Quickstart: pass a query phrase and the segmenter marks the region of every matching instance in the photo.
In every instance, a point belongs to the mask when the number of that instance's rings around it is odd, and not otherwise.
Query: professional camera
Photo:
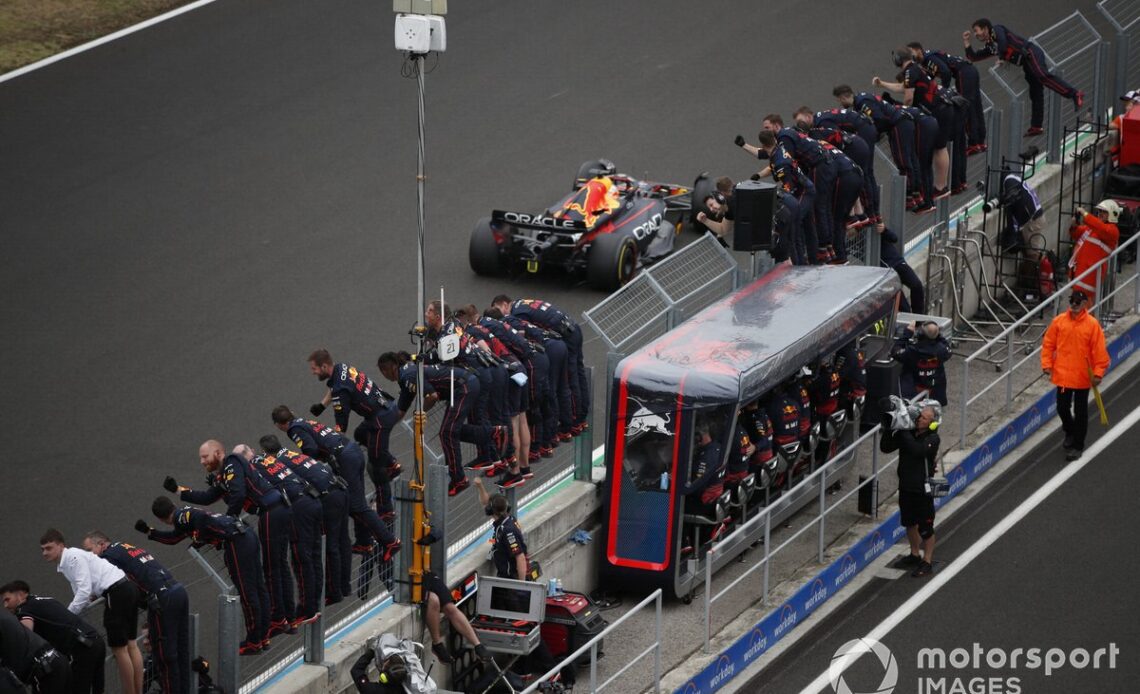
[[[917,404],[912,404],[898,396],[893,395],[879,399],[879,407],[882,415],[882,424],[885,428],[889,428],[893,431],[913,430],[921,409]]]

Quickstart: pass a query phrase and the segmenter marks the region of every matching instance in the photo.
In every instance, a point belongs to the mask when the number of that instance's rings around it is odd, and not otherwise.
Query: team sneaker
[[[967,183],[963,182],[955,185],[951,190],[952,195],[958,195],[962,193],[966,192],[972,187]]]
[[[918,568],[923,562],[920,555],[908,554],[904,557],[899,559],[895,562],[895,567],[902,569]]]
[[[923,578],[931,574],[933,570],[932,564],[926,561],[922,561],[910,575],[914,578]]]
[[[267,638],[262,639],[258,644],[259,649],[264,652],[270,650],[271,646],[270,638],[266,637]]]
[[[520,467],[520,474],[524,480],[533,479],[534,475],[529,466],[524,467]]]
[[[243,656],[248,655],[253,655],[262,651],[261,642],[252,642],[247,640],[241,642],[239,645],[239,655]]]
[[[391,465],[387,466],[386,470],[390,480],[393,480],[400,476],[402,470],[402,466],[397,462],[393,462]]]
[[[483,644],[479,644],[474,647],[474,652],[476,657],[483,662],[487,662],[492,661],[493,657]]]
[[[581,422],[576,424],[571,427],[570,432],[573,437],[579,436],[581,434],[590,426],[585,422]]]
[[[394,541],[384,546],[381,562],[389,562],[396,553],[399,552],[402,547],[402,543],[399,539],[395,539]]]
[[[949,188],[942,188],[933,190],[933,199],[936,200],[947,198],[951,195]]]
[[[450,483],[448,489],[448,496],[452,498],[470,486],[470,482],[465,478]]]
[[[296,617],[291,623],[294,629],[296,629],[305,624],[309,624],[315,622],[321,615],[320,611],[310,615],[304,615]]]
[[[934,212],[936,208],[932,203],[927,202],[918,206],[911,210],[912,213],[918,215],[926,214]]]
[[[542,446],[539,450],[540,458],[548,459],[553,457],[554,453],[553,446]]]
[[[1036,136],[1043,135],[1044,131],[1043,127],[1037,126],[1030,126],[1025,133],[1025,136]]]
[[[295,634],[296,630],[287,619],[283,619],[271,622],[267,634],[267,639],[280,634]]]
[[[373,552],[374,544],[370,543],[363,543],[361,544],[354,544],[351,549],[352,553],[360,555],[367,556]]]
[[[506,489],[519,486],[525,483],[525,479],[521,473],[513,473],[507,472],[497,483],[498,486],[504,489]]]
[[[468,470],[482,472],[496,467],[501,463],[498,461],[492,461],[482,460],[469,463],[464,467]]]
[[[541,460],[541,454],[539,449],[533,449],[528,452],[527,459],[528,464],[532,464]]]

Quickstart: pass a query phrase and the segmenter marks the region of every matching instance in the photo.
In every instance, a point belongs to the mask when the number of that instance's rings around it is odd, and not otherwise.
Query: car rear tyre
[[[714,181],[709,176],[707,172],[703,172],[695,179],[691,196],[691,206],[690,223],[694,232],[703,235],[708,228],[697,219],[698,213],[703,212],[708,213],[704,200],[716,190]]]
[[[470,236],[469,247],[469,262],[472,269],[479,275],[492,276],[501,275],[504,271],[504,254],[502,248],[496,239],[495,234],[491,226],[491,218],[483,218],[477,223]]]
[[[587,263],[587,278],[590,285],[595,288],[606,291],[614,291],[627,283],[636,275],[638,249],[633,237],[607,234],[596,238],[590,248]]]

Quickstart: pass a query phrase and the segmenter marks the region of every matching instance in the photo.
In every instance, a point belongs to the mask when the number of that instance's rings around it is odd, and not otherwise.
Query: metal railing
[[[534,680],[519,694],[532,694],[540,689],[540,685],[548,681],[560,672],[562,668],[571,664],[588,651],[590,655],[589,680],[589,692],[593,693],[601,691],[643,659],[652,653],[654,660],[653,665],[652,692],[659,692],[662,672],[661,652],[662,634],[662,603],[663,595],[661,589],[657,589],[627,613],[623,615],[547,672]],[[655,604],[655,637],[653,643],[603,682],[598,685],[597,676],[598,647],[602,640],[628,619],[650,604]]]
[[[834,456],[831,460],[796,484],[808,488],[818,485],[818,503],[815,516],[773,548],[773,512],[779,507],[772,505],[767,506],[730,534],[713,544],[703,558],[694,561],[703,562],[704,586],[704,639],[703,652],[709,653],[712,631],[713,605],[734,593],[739,585],[758,571],[764,571],[761,580],[761,605],[767,605],[770,591],[770,573],[773,560],[786,550],[797,545],[797,541],[814,528],[817,533],[815,561],[823,563],[826,549],[832,542],[849,529],[850,525],[863,515],[857,511],[847,523],[835,528],[834,539],[827,536],[827,518],[841,509],[851,510],[848,503],[859,498],[867,487],[871,496],[871,517],[877,519],[880,500],[894,493],[894,488],[882,489],[882,474],[897,464],[897,455],[884,461],[885,455],[878,452],[882,426],[876,425]],[[747,547],[751,538],[757,535],[762,527],[764,554],[717,592],[713,592],[714,558],[719,553],[736,553]],[[832,484],[854,474],[859,474],[855,486],[837,498],[829,499],[828,489]],[[835,473],[835,468],[847,468],[853,461],[857,469]],[[811,510],[804,506],[798,513],[802,514]],[[861,463],[868,465],[865,469],[858,469]],[[750,589],[743,594],[754,595]]]
[[[1118,247],[1109,256],[1054,292],[1050,299],[1043,302],[999,333],[964,360],[961,393],[962,415],[958,440],[959,447],[964,447],[971,420],[977,425],[978,414],[984,419],[986,413],[979,411],[981,398],[992,389],[1004,385],[1004,407],[1008,407],[1016,396],[1043,376],[1037,358],[1041,349],[1040,344],[1031,350],[1016,339],[1033,320],[1060,313],[1063,308],[1060,303],[1081,280],[1089,279],[1095,282],[1096,290],[1090,312],[1104,322],[1106,311],[1113,309],[1114,300],[1131,285],[1133,294],[1131,305],[1127,307],[1127,312],[1140,311],[1140,262],[1135,263],[1131,277],[1111,288],[1112,282],[1095,280],[1103,267],[1107,269],[1107,278],[1114,279],[1120,266],[1120,259],[1127,248],[1140,246],[1140,234]],[[997,378],[989,379],[971,396],[970,368],[972,363],[979,360],[996,362],[998,371],[1003,373]],[[1019,347],[1024,356],[1018,360],[1014,360]],[[975,417],[967,417],[965,413],[976,412]],[[1023,369],[1028,363],[1030,367],[1027,374]]]
[[[1113,38],[1114,52],[1114,68],[1113,93],[1118,96],[1140,84],[1140,45],[1133,51],[1133,43],[1140,34],[1140,0],[1101,0],[1097,5],[1098,10],[1113,26],[1115,34]]]

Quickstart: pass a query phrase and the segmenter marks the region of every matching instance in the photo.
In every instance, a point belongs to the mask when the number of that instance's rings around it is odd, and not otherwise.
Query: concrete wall
[[[544,578],[561,578],[565,587],[581,592],[593,591],[598,565],[597,542],[581,546],[567,540],[575,531],[583,528],[596,534],[599,523],[600,488],[593,483],[571,481],[538,507],[524,514],[520,521],[531,555],[542,563]],[[266,690],[273,694],[297,693],[312,694],[355,691],[348,671],[366,646],[367,639],[375,633],[389,632],[417,641],[428,639],[418,608],[404,605],[390,605],[373,618],[327,647],[324,665],[301,665]],[[453,582],[474,571],[494,576],[494,568],[487,559],[488,544],[472,548],[448,565],[448,582]],[[450,673],[438,665],[433,670],[433,678],[441,685],[450,682]],[[492,526],[488,518],[487,531]]]

